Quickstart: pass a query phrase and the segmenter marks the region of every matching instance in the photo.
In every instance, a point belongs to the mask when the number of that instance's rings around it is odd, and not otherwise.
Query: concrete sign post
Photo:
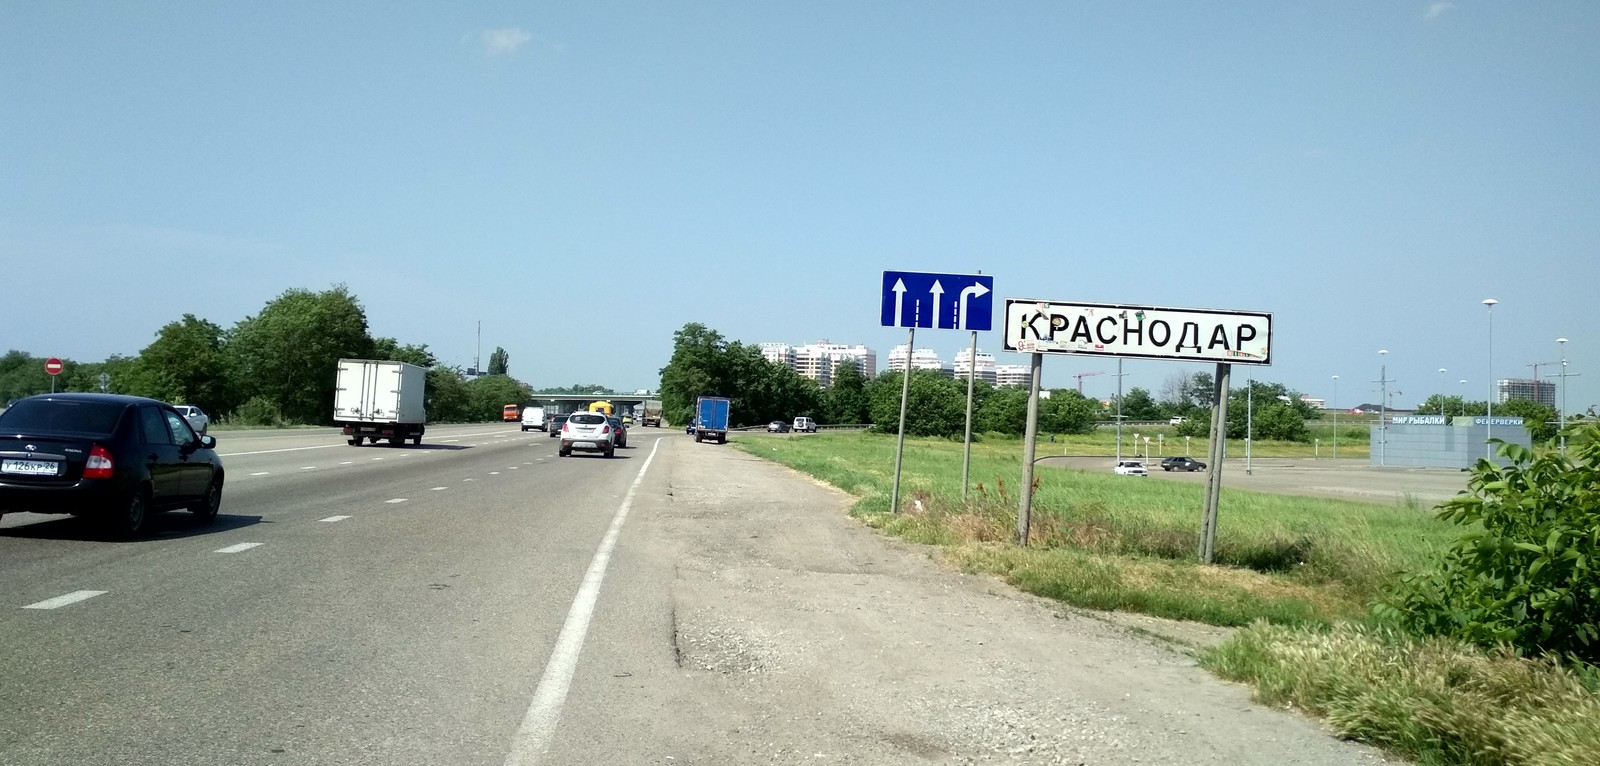
[[[1044,353],[1216,363],[1217,369],[1211,433],[1211,457],[1200,547],[1200,560],[1210,564],[1214,554],[1215,531],[1225,445],[1228,386],[1231,364],[1270,366],[1272,358],[1271,314],[1263,312],[1145,306],[1006,298],[1003,310],[1003,350],[1033,354],[1036,361]],[[1031,445],[1025,444],[1023,500],[1019,509],[1019,540],[1024,542],[1031,505]],[[1036,383],[1030,399],[1028,430],[1034,432],[1038,397]]]

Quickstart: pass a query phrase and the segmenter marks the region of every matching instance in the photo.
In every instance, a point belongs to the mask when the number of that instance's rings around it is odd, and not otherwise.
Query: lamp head
[[[1483,304],[1491,308],[1499,302],[1492,298],[1487,298],[1482,301]]]

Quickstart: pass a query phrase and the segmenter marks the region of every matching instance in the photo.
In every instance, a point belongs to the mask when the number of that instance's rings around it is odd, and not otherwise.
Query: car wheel
[[[117,538],[131,538],[140,534],[146,529],[149,522],[149,501],[143,488],[133,492],[114,513],[106,517],[106,526],[108,531]]]
[[[422,438],[420,435],[412,438],[412,442],[413,446],[420,446]]]
[[[604,456],[607,458],[613,458],[615,455],[615,448],[611,447],[604,452]]]
[[[203,524],[213,523],[218,515],[221,501],[223,480],[221,475],[217,475],[212,478],[205,495],[189,508],[197,521]]]
[[[563,458],[570,456],[570,451],[563,449],[558,451],[558,456]]]
[[[361,437],[353,437],[347,440],[347,442],[350,446],[361,446],[363,442]]]

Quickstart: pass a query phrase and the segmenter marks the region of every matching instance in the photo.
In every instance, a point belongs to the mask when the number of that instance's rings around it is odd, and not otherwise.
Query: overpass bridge
[[[607,401],[613,404],[618,414],[631,413],[634,407],[648,401],[659,401],[659,396],[654,395],[631,393],[567,394],[546,394],[534,392],[523,405],[542,405],[548,408],[554,406],[558,412],[569,412],[587,409],[590,403],[598,401]]]

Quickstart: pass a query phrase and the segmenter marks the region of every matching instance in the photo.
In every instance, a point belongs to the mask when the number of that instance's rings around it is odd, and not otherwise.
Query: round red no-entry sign
[[[51,376],[59,375],[64,369],[62,361],[60,359],[52,357],[47,360],[44,367],[46,372]]]

